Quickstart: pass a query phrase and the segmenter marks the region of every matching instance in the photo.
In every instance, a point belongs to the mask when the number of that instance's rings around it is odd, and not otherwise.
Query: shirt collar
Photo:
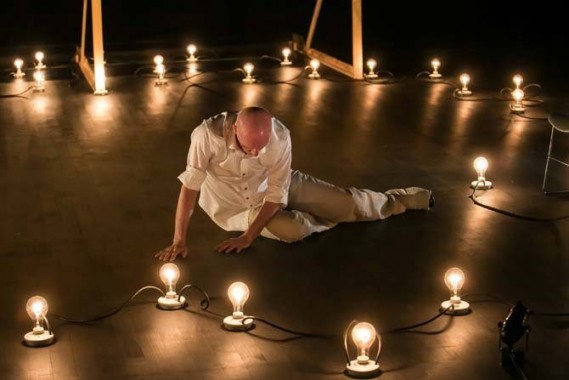
[[[237,139],[234,133],[232,131],[228,148],[242,155],[247,156],[247,154],[241,149],[237,141]],[[267,145],[260,150],[258,155],[257,158],[262,155],[266,153],[267,151]],[[252,158],[256,158],[257,157],[252,156],[248,156],[248,157]]]

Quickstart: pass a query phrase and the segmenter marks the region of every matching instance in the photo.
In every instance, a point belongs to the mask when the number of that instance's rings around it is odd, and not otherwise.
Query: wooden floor
[[[110,75],[108,96],[95,97],[80,83],[66,78],[47,81],[45,93],[25,93],[25,97],[0,99],[0,360],[0,379],[342,379],[345,363],[341,335],[351,320],[368,321],[383,331],[428,320],[449,295],[442,278],[446,269],[459,265],[467,275],[463,292],[487,294],[472,297],[472,314],[454,317],[444,316],[414,333],[384,334],[381,360],[382,379],[510,379],[516,376],[512,368],[500,366],[497,323],[507,317],[509,306],[498,302],[478,302],[498,297],[512,303],[518,300],[538,312],[569,312],[569,220],[533,223],[475,206],[469,198],[473,158],[483,154],[491,163],[486,176],[495,183],[495,190],[477,193],[479,202],[522,215],[547,219],[569,214],[569,197],[542,195],[541,186],[550,134],[548,121],[527,119],[512,115],[504,101],[458,101],[452,97],[453,87],[410,79],[389,86],[354,82],[323,69],[324,80],[310,81],[304,76],[288,85],[271,83],[296,77],[305,63],[286,68],[268,64],[257,73],[263,83],[243,86],[237,71],[208,72],[192,80],[204,87],[190,86],[183,76],[172,76],[167,86],[157,87],[149,75]],[[213,247],[227,237],[200,209],[193,218],[188,235],[190,256],[177,262],[181,271],[180,285],[191,283],[204,289],[212,296],[211,313],[199,311],[200,294],[191,292],[187,311],[163,311],[155,308],[157,293],[144,293],[116,315],[91,325],[69,324],[50,317],[57,340],[53,346],[33,349],[22,345],[23,335],[33,327],[24,309],[28,297],[41,294],[48,300],[51,313],[84,320],[113,310],[144,285],[162,286],[153,254],[171,242],[175,208],[191,132],[203,119],[224,110],[235,110],[248,105],[263,105],[292,130],[293,167],[339,185],[363,187],[383,191],[394,187],[419,186],[433,189],[437,204],[431,211],[414,211],[379,222],[346,224],[291,245],[260,238],[243,254],[215,254]],[[530,345],[524,370],[529,379],[566,379],[568,371],[569,319],[532,316]],[[252,291],[244,311],[292,330],[337,336],[335,338],[297,338],[259,322],[251,334],[222,331],[217,314],[229,315],[231,306],[225,295],[229,283],[244,280]],[[544,89],[545,106],[529,108],[526,115],[542,119],[553,109],[568,109],[566,98],[550,97]],[[569,187],[569,171],[554,166],[550,184]],[[32,83],[1,82],[0,94],[16,94]],[[557,148],[567,158],[569,135]],[[495,97],[497,89],[475,96]]]

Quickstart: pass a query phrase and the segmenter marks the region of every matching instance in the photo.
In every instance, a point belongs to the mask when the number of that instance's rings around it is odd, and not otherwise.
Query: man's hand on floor
[[[179,254],[181,257],[186,258],[188,254],[186,244],[179,243],[175,243],[170,246],[160,251],[153,256],[159,260],[166,261],[174,261]]]
[[[217,252],[221,252],[228,253],[235,251],[236,253],[240,253],[244,249],[248,247],[252,244],[253,240],[248,237],[248,236],[244,234],[237,237],[228,239],[219,244],[215,249]]]

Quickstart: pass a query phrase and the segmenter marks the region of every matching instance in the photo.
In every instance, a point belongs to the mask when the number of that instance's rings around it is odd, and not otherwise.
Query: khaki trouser
[[[403,189],[393,189],[382,193],[364,189],[350,188],[344,189],[295,170],[292,174],[289,192],[289,202],[287,208],[279,211],[270,221],[261,233],[262,236],[286,242],[294,242],[300,240],[313,233],[325,231],[342,222],[369,221],[384,219],[390,216],[403,213],[408,209],[429,209],[430,190],[414,187]],[[251,212],[249,219],[250,225],[260,210],[260,207]]]

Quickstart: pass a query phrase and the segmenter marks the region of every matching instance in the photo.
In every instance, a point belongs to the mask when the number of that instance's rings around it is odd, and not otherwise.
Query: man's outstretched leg
[[[403,213],[409,209],[417,209],[428,210],[431,206],[432,194],[430,190],[415,187],[389,190],[383,193],[365,189],[350,188],[346,189],[336,186],[295,170],[292,174],[291,185],[289,191],[289,203],[286,210],[282,210],[274,216],[262,232],[262,236],[288,242],[298,241],[313,233],[328,230],[341,222],[370,221],[384,219],[390,216]],[[254,212],[250,218],[254,218]]]
[[[426,210],[430,209],[431,190],[415,187],[389,190],[383,193],[366,189],[350,188],[342,188],[297,171],[293,171],[289,193],[289,201],[288,208],[308,213],[318,218],[338,222],[369,221],[383,219],[402,213],[409,209],[417,209]]]

